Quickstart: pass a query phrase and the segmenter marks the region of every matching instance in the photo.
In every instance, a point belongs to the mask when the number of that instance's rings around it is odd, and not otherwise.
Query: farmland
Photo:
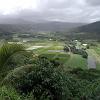
[[[40,41],[36,42],[37,43],[33,42],[32,45],[36,46],[40,46],[40,48],[32,49],[33,53],[38,54],[36,55],[40,55],[40,54],[45,56],[51,59],[58,58],[59,58],[59,61],[63,63],[67,70],[67,68],[80,68],[87,69],[87,60],[81,57],[80,55],[67,52],[64,52],[64,49],[63,51],[65,43],[60,41],[42,41],[38,42]]]
[[[85,45],[88,44],[89,46],[88,48],[84,46],[82,42],[78,40],[69,41],[65,41],[49,39],[34,39],[34,37],[32,41],[23,42],[21,41],[17,42],[13,42],[7,41],[9,43],[5,44],[5,43],[1,46],[0,55],[2,59],[0,59],[1,63],[3,67],[1,67],[0,79],[1,83],[0,92],[0,99],[5,100],[6,96],[10,98],[14,98],[11,100],[17,100],[18,97],[19,99],[20,100],[30,100],[30,98],[33,100],[41,100],[45,100],[44,98],[49,98],[46,100],[51,100],[49,99],[52,98],[56,98],[56,95],[52,96],[49,94],[47,90],[48,90],[52,93],[51,89],[55,89],[53,91],[57,92],[62,93],[61,89],[62,90],[64,91],[66,97],[62,100],[65,100],[71,98],[80,98],[77,100],[79,100],[85,96],[89,96],[87,97],[91,99],[93,94],[95,99],[95,97],[97,89],[99,90],[98,84],[100,75],[100,71],[99,64],[100,66],[99,59],[99,45],[97,46],[92,46],[88,43],[84,43]],[[96,68],[92,69],[91,64],[91,60],[88,56],[93,56],[91,57],[95,58],[96,64]],[[44,94],[41,95],[42,91],[44,91],[50,95],[50,98],[48,97],[44,97],[41,99]],[[17,53],[16,54],[16,50],[22,51]],[[59,95],[62,99],[64,96],[60,94],[61,95]],[[90,64],[89,66],[88,60],[90,59]],[[7,61],[5,61],[7,57],[8,57]],[[14,56],[12,53],[15,52]],[[30,93],[30,96],[27,94]],[[92,91],[91,95],[90,91]],[[85,93],[83,96],[83,92]],[[22,92],[23,94],[19,93]],[[95,43],[98,44],[100,43]]]

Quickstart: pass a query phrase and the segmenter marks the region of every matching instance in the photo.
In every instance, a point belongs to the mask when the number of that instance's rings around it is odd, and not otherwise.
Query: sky
[[[88,23],[98,21],[100,20],[100,0],[0,0],[0,20],[7,18],[16,19],[16,18],[25,20],[30,21],[55,21],[72,22],[77,22]]]

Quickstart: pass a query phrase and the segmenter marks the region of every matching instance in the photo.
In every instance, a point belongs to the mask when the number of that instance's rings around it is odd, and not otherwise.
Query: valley
[[[38,37],[34,38],[35,37],[31,38],[33,37],[28,38],[28,36],[27,38],[16,36],[14,34],[14,39],[11,41],[8,40],[8,43],[11,44],[15,44],[15,43],[24,45],[27,51],[31,51],[37,55],[40,55],[48,57],[46,58],[55,59],[59,59],[60,62],[64,64],[63,65],[67,68],[65,69],[70,68],[77,68],[88,69],[88,60],[84,58],[80,57],[82,56],[78,54],[73,54],[73,53],[69,51],[69,52],[64,51],[64,47],[66,44],[66,42],[68,46],[70,41],[66,40],[61,40],[58,38],[57,40],[56,37],[53,37],[53,38],[48,36],[48,40],[47,38],[44,38],[44,35],[39,38]],[[88,56],[92,55],[93,59],[96,59],[96,69],[100,69],[99,66],[99,61],[100,63],[99,58],[100,60],[99,53],[100,53],[99,46],[99,42],[97,42],[94,44],[98,46],[91,46],[92,40],[88,43],[87,41],[89,40],[85,40],[82,45],[82,42],[77,42],[77,43],[76,47],[80,49],[82,48],[85,49],[85,45],[84,47],[83,44],[87,44],[89,45],[89,49],[86,50],[86,51],[88,54]],[[75,41],[77,40],[73,40],[73,43],[75,47]],[[29,37],[28,33],[27,35],[25,35],[26,37],[28,35]],[[46,33],[45,35],[47,35]],[[42,38],[44,39],[41,39]]]
[[[0,100],[100,100],[100,0],[0,0]]]

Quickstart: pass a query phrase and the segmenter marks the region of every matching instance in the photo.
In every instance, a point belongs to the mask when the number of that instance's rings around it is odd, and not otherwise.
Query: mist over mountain
[[[84,23],[73,23],[67,22],[53,21],[43,21],[45,20],[38,21],[34,21],[30,20],[29,22],[29,20],[19,19],[6,19],[4,20],[0,20],[0,32],[34,32],[47,31],[51,32],[60,31],[67,31],[73,28],[74,28],[84,25]]]

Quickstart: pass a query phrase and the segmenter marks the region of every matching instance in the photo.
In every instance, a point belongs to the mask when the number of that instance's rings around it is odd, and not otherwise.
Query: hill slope
[[[94,33],[99,33],[100,31],[100,21],[96,22],[86,25],[83,26],[78,28],[78,31],[81,32],[87,32],[91,33],[89,32]]]
[[[82,26],[74,29],[70,32],[73,33],[75,34],[71,34],[71,36],[69,37],[73,38],[84,39],[99,39],[100,41],[100,21],[99,21],[97,22],[96,22],[85,25]]]
[[[0,24],[0,32],[32,32],[47,31],[51,32],[60,31],[66,31],[71,29],[74,28],[84,25],[81,23],[74,23],[60,22],[46,22],[42,23],[31,23],[17,24],[19,23],[15,24],[10,23],[12,24]]]

